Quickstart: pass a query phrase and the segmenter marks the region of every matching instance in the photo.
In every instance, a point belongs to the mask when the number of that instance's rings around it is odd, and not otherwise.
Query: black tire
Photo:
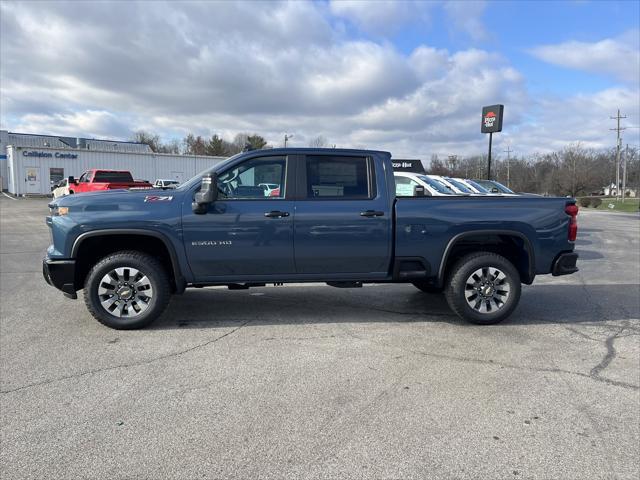
[[[411,283],[418,289],[425,293],[432,294],[440,294],[444,291],[444,287],[437,287],[433,285],[428,284],[426,281],[415,281]]]
[[[165,269],[158,260],[151,256],[137,251],[121,251],[112,254],[102,259],[92,267],[86,278],[84,288],[84,301],[91,315],[104,325],[111,328],[121,330],[137,329],[145,327],[158,318],[168,306],[171,296],[169,277]],[[124,267],[123,282],[127,281],[126,286],[119,287],[131,296],[129,303],[118,299],[114,310],[121,310],[117,307],[125,303],[123,314],[132,316],[119,316],[109,312],[101,302],[110,300],[114,295],[99,295],[99,288],[108,284],[103,281],[109,273]],[[131,286],[132,293],[136,293],[135,278],[128,280],[133,270],[137,270],[143,276],[145,285],[139,287],[138,296],[132,296],[127,287]],[[114,291],[120,281],[110,277],[109,281],[115,282]]]
[[[517,306],[521,293],[521,281],[518,271],[509,260],[497,254],[486,252],[479,252],[466,255],[456,262],[450,273],[445,290],[445,297],[450,307],[458,316],[474,324],[487,325],[498,323],[507,318]],[[504,278],[499,275],[494,277],[496,268]],[[494,271],[486,270],[487,275],[483,269],[494,269]],[[490,294],[487,298],[481,294]],[[481,275],[476,274],[480,269]]]

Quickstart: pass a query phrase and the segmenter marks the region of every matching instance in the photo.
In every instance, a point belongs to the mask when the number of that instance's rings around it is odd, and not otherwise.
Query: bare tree
[[[320,148],[328,148],[330,145],[328,141],[324,136],[320,135],[311,140],[309,143],[309,147]]]
[[[144,144],[148,145],[153,152],[158,152],[160,149],[161,143],[159,135],[148,132],[144,130],[137,130],[134,134],[131,140],[135,142]]]

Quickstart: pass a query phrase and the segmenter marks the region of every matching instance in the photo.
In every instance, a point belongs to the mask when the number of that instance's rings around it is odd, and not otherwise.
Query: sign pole
[[[481,133],[489,133],[489,146],[488,155],[487,176],[487,180],[491,180],[492,138],[493,133],[502,131],[502,124],[504,108],[504,105],[500,104],[495,104],[497,105],[486,106],[482,108],[482,116]]]
[[[490,131],[489,138],[488,161],[487,178],[487,180],[491,180],[491,167],[492,147],[492,137],[493,133],[491,132]]]

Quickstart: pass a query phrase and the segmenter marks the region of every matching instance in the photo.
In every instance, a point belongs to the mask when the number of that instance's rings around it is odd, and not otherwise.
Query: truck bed
[[[573,250],[573,243],[568,241],[567,236],[569,217],[564,211],[566,205],[575,201],[566,198],[529,196],[513,197],[466,197],[462,196],[438,197],[397,198],[395,202],[396,233],[396,257],[423,257],[428,263],[427,267],[435,274],[439,269],[449,243],[463,235],[474,235],[480,243],[483,234],[491,235],[511,232],[522,237],[523,242],[536,243],[531,246],[531,251],[537,253],[533,259],[534,274],[543,274],[550,273],[553,261],[559,252]]]

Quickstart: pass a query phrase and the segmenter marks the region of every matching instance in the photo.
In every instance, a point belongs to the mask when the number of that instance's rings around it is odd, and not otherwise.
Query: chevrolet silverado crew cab
[[[173,294],[183,293],[186,287],[227,286],[232,289],[296,282],[324,282],[333,287],[360,287],[365,283],[410,283],[425,293],[444,292],[451,309],[461,317],[477,324],[493,324],[506,318],[516,308],[521,292],[521,283],[530,284],[538,274],[566,275],[577,271],[574,245],[577,229],[575,200],[566,198],[471,196],[426,196],[423,188],[407,197],[397,196],[390,153],[380,151],[288,148],[245,152],[232,157],[171,190],[115,191],[68,196],[53,200],[47,220],[53,238],[42,267],[45,280],[73,299],[82,288],[87,309],[99,322],[116,329],[142,328],[162,314]],[[265,196],[264,184],[280,186]]]

